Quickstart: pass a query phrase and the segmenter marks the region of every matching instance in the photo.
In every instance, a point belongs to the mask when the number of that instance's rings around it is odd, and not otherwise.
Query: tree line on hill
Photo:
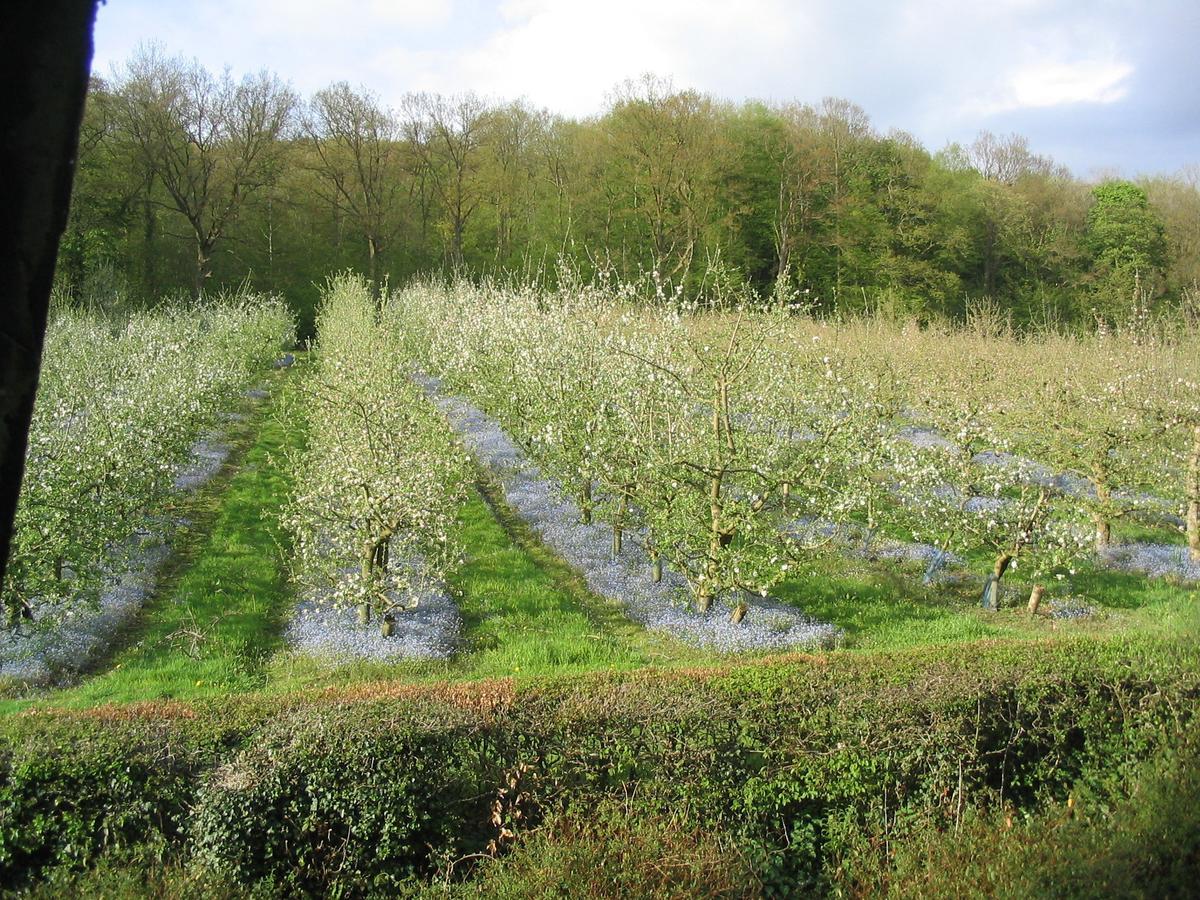
[[[393,108],[367,89],[337,82],[305,99],[269,71],[234,78],[149,47],[106,80],[93,79],[83,126],[74,200],[60,255],[59,282],[79,298],[151,297],[246,282],[255,289],[282,292],[303,310],[315,300],[317,283],[331,270],[361,269],[377,287],[423,272],[453,270],[475,276],[510,272],[551,278],[562,259],[586,274],[607,271],[625,280],[649,276],[694,293],[713,259],[738,271],[759,291],[799,297],[819,314],[877,313],[922,319],[962,317],[973,303],[985,302],[1021,325],[1092,325],[1157,312],[1194,315],[1200,306],[1200,166],[1172,176],[1086,182],[1030,149],[1024,137],[982,134],[972,143],[931,153],[905,132],[878,133],[860,106],[830,97],[817,104],[729,103],[649,77],[619,85],[601,115],[570,119],[529,105],[465,95],[408,94]]]

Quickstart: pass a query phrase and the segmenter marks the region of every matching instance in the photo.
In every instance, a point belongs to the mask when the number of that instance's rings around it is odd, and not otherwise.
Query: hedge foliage
[[[1085,784],[1110,782],[1163,748],[1192,720],[1200,692],[1200,651],[1187,642],[1080,642],[987,644],[873,656],[846,654],[788,658],[700,671],[643,672],[513,685],[509,681],[413,688],[390,684],[314,694],[17,716],[0,730],[0,883],[17,884],[52,866],[89,864],[103,854],[156,847],[214,874],[273,893],[355,895],[397,890],[475,854],[495,856],[542,821],[587,820],[592,810],[618,803],[632,815],[672,822],[695,833],[718,832],[733,838],[758,878],[752,893],[787,893],[824,887],[828,862],[867,833],[896,838],[913,829],[950,826],[970,810],[1027,809]]]

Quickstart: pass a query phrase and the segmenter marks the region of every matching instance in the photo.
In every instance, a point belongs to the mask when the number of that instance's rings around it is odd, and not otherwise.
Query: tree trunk
[[[696,605],[698,612],[705,613],[711,608],[712,598],[711,591],[706,581],[698,590],[696,594]]]
[[[193,288],[192,294],[194,299],[198,300],[202,296],[204,287],[207,280],[211,275],[211,261],[213,246],[211,242],[200,240],[197,241]]]
[[[1110,546],[1112,528],[1106,505],[1111,497],[1111,491],[1105,478],[1097,476],[1094,482],[1098,506],[1093,515],[1093,520],[1095,524],[1095,549],[1097,554],[1101,554]]]
[[[1188,498],[1186,516],[1186,530],[1190,562],[1200,563],[1200,423],[1193,427],[1193,440],[1188,469],[1187,488]]]
[[[982,605],[985,609],[998,610],[999,606],[999,583],[1011,563],[1013,558],[1011,554],[1001,554],[995,561],[992,573],[986,578],[982,599]]]
[[[143,205],[143,276],[144,288],[148,297],[157,297],[159,293],[159,253],[157,237],[158,231],[155,209],[150,196],[153,189],[153,176],[146,185],[146,195]]]
[[[364,583],[370,585],[373,579],[373,569],[376,552],[376,548],[373,544],[366,549],[360,563],[360,575]],[[357,605],[356,609],[357,615],[357,621],[359,625],[368,625],[371,619],[371,607],[369,602],[364,602]]]
[[[453,222],[451,256],[452,268],[456,271],[460,270],[463,265],[463,242],[465,227],[465,220],[460,216],[456,215]]]
[[[657,554],[652,556],[651,579],[653,583],[661,583],[663,575],[663,565],[661,556]]]
[[[736,604],[731,613],[730,620],[732,624],[740,624],[744,618],[748,610],[748,605],[745,601],[741,601]]]
[[[628,503],[628,497],[627,488],[623,488],[621,497],[616,508],[613,524],[612,547],[612,555],[615,557],[619,556],[622,551],[623,545],[623,525]]]
[[[372,299],[377,302],[380,300],[382,292],[380,269],[380,250],[379,243],[375,237],[369,236],[367,240],[368,244],[368,273],[371,286]]]
[[[1095,549],[1098,554],[1102,553],[1110,546],[1112,539],[1112,528],[1111,523],[1102,513],[1095,513],[1093,517],[1095,524]]]
[[[710,478],[710,514],[708,554],[704,566],[705,583],[697,601],[702,612],[708,610],[712,599],[712,586],[716,581],[721,553],[726,541],[721,526],[722,507],[721,498],[722,477],[717,475]]]
[[[580,501],[581,518],[580,520],[582,524],[591,524],[592,520],[593,487],[591,479],[584,479],[581,484]]]

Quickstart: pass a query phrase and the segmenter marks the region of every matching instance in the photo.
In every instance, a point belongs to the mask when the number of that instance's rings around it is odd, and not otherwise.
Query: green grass
[[[1186,545],[1186,534],[1179,528],[1154,519],[1140,520],[1131,517],[1115,520],[1112,529],[1112,538],[1116,543],[1139,542]]]
[[[983,556],[969,558],[951,577],[928,587],[921,583],[923,566],[829,554],[816,559],[776,589],[777,595],[817,618],[835,624],[845,631],[844,648],[852,650],[887,650],[988,639],[1021,639],[1089,634],[1098,636],[1123,631],[1175,631],[1194,628],[1198,613],[1193,591],[1175,580],[1157,579],[1085,565],[1072,579],[1049,582],[1047,600],[1068,598],[1095,607],[1096,615],[1076,620],[1052,620],[1041,616],[1030,619],[1024,608],[1031,585],[1021,579],[1020,568],[1006,575],[1002,583],[1002,609],[996,613],[979,607],[983,578],[992,562]]]
[[[501,677],[521,678],[713,661],[715,657],[646,631],[628,620],[618,604],[604,600],[589,591],[581,576],[545,547],[505,504],[498,484],[481,474],[475,489],[459,513],[458,538],[467,549],[467,559],[448,584],[464,620],[463,641],[458,653],[449,661],[390,664],[365,662],[336,666],[322,659],[283,654],[272,665],[271,690],[287,690],[401,677],[415,681]]]
[[[471,550],[472,559],[455,580],[472,652],[472,669],[481,675],[622,669],[683,661],[693,662],[711,657],[636,626],[626,618],[620,606],[591,594],[581,576],[545,547],[504,503],[499,486],[489,480],[480,480],[481,497],[464,508],[462,540]]]
[[[264,685],[264,661],[277,649],[280,619],[290,602],[278,514],[288,486],[279,453],[303,438],[298,428],[279,412],[297,375],[282,369],[271,374],[272,398],[256,408],[245,408],[252,418],[227,430],[234,449],[224,469],[178,509],[191,523],[174,536],[173,553],[138,621],[94,675],[72,688],[35,696],[39,705],[78,707],[166,698],[193,699],[251,690]],[[0,702],[0,713],[28,707],[35,697]]]
[[[278,517],[289,487],[281,452],[303,446],[301,419],[288,410],[306,362],[303,357],[294,370],[271,373],[276,386],[270,401],[253,409],[249,420],[229,428],[234,450],[224,471],[180,506],[191,525],[176,536],[172,555],[139,622],[90,678],[73,688],[0,700],[0,715],[33,705],[83,707],[140,700],[205,698],[257,690],[277,692],[395,679],[418,682],[505,677],[522,679],[596,671],[713,663],[720,659],[629,622],[619,604],[593,595],[580,575],[549,550],[506,504],[498,483],[482,472],[459,516],[459,536],[468,558],[449,583],[464,621],[462,645],[452,660],[342,663],[287,652],[278,636],[294,597],[287,579],[288,545]],[[1069,596],[1097,607],[1098,615],[1077,622],[1030,618],[1023,612],[1027,586],[1016,569],[1004,578],[1007,608],[994,613],[979,609],[979,587],[991,561],[981,555],[966,560],[958,576],[932,586],[921,585],[922,565],[831,554],[817,557],[776,589],[782,599],[844,630],[847,651],[876,651],[994,639],[1021,639],[1134,631],[1200,631],[1200,613],[1186,585],[1087,566],[1065,583],[1052,583],[1050,597]]]
[[[818,619],[838,625],[845,632],[844,648],[856,650],[877,650],[1005,637],[1028,637],[1032,625],[1006,613],[997,614],[978,609],[979,590],[973,581],[923,587],[919,568],[834,556],[814,560],[813,564],[778,587],[776,594]]]

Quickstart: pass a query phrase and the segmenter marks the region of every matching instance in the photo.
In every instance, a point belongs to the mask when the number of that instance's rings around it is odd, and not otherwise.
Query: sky
[[[368,88],[393,106],[408,92],[474,93],[500,100],[524,100],[575,118],[601,114],[619,83],[648,73],[723,99],[815,103],[828,96],[845,98],[863,107],[880,133],[896,129],[910,133],[932,152],[952,142],[968,144],[982,131],[1026,136],[1032,151],[1052,158],[1083,178],[1174,173],[1200,159],[1200,0],[642,0],[108,0],[97,14],[93,71],[108,78],[145,43],[158,43],[168,54],[197,59],[212,71],[274,71],[304,96],[339,79]]]

